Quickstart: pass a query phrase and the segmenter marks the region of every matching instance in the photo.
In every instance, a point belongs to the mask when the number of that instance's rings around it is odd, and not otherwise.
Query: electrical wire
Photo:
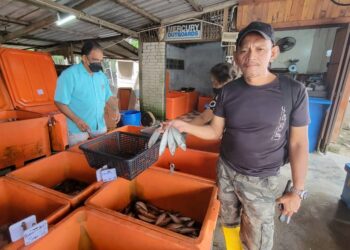
[[[337,5],[342,6],[350,6],[350,3],[342,3],[338,2],[335,0],[331,0],[331,2]]]

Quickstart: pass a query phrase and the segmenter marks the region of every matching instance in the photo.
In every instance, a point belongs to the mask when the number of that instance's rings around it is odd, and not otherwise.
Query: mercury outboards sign
[[[202,37],[202,26],[201,22],[192,22],[190,23],[185,23],[168,26],[166,30],[166,35],[165,40],[168,41],[189,40],[197,39],[201,39]]]

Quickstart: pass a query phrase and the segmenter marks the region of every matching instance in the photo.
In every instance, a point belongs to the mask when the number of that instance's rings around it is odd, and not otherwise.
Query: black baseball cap
[[[275,43],[274,30],[272,26],[269,24],[263,22],[255,21],[253,22],[252,22],[247,26],[239,32],[238,37],[236,43],[239,46],[243,39],[246,35],[252,32],[256,32],[263,36],[265,39],[270,40],[271,40],[274,45]]]

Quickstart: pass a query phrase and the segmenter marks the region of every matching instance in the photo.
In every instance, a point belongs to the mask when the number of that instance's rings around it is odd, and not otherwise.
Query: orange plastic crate
[[[31,250],[61,250],[65,249],[74,250],[88,249],[113,250],[136,250],[140,249],[147,250],[174,250],[197,249],[195,248],[189,248],[189,245],[180,240],[175,241],[172,236],[151,230],[149,228],[142,226],[121,218],[117,218],[111,215],[105,214],[90,208],[83,207],[77,210],[51,229],[46,236],[29,246],[22,249]]]
[[[174,156],[171,155],[168,149],[166,149],[162,156],[158,160],[153,166],[162,167],[160,168],[170,169],[170,164],[175,164],[175,171],[178,172],[185,173],[205,178],[210,179],[214,181],[216,180],[216,173],[217,163],[219,155],[216,153],[207,152],[188,149],[184,151],[178,148]]]
[[[186,113],[188,113],[192,112],[196,109],[198,101],[199,95],[200,94],[196,91],[186,92],[179,91],[171,92],[171,93],[175,93],[183,95],[186,97]]]
[[[198,105],[197,109],[199,112],[203,112],[205,110],[205,106],[211,102],[213,98],[214,97],[206,96],[199,96]]]
[[[166,94],[166,118],[167,120],[171,120],[176,118],[182,115],[187,113],[187,100],[186,96],[181,93],[177,93],[171,92]]]
[[[46,219],[49,225],[57,222],[69,212],[69,203],[66,201],[60,198],[38,189],[10,179],[6,177],[2,177],[0,180],[0,209],[1,213],[0,220],[0,225],[10,225],[27,217],[34,214],[39,222]],[[10,250],[19,249],[24,243],[22,239],[7,245],[1,249]]]
[[[214,182],[202,178],[180,173],[169,173],[169,171],[160,168],[152,167],[141,174],[132,181],[119,178],[100,189],[97,193],[87,200],[85,204],[90,207],[105,213],[134,223],[136,228],[142,227],[149,235],[157,235],[157,237],[167,237],[168,241],[167,245],[180,244],[185,249],[210,249],[211,246],[219,210],[219,203],[217,199],[217,189]],[[166,210],[180,212],[182,215],[190,217],[203,224],[198,238],[194,239],[139,220],[125,215],[120,212],[130,203],[133,196],[151,203],[158,207]],[[158,246],[164,248],[164,246]]]
[[[32,163],[23,168],[17,170],[9,173],[7,176],[21,182],[34,187],[38,187],[47,192],[68,201],[74,207],[75,207],[82,203],[101,186],[101,182],[96,182],[96,170],[90,167],[84,155],[78,153],[68,152],[62,152]],[[72,179],[84,182],[89,184],[86,188],[76,195],[72,196],[67,194],[62,193],[51,188],[67,179]]]
[[[190,134],[187,134],[186,138],[186,142],[187,148],[203,151],[218,153],[220,152],[221,140],[204,140],[200,138],[194,136]]]
[[[46,53],[8,48],[0,48],[0,66],[7,88],[12,100],[12,102],[16,109],[27,110],[42,113],[47,113],[57,111],[57,108],[54,104],[54,95],[56,87],[57,75],[53,61],[50,54]]]
[[[0,169],[11,166],[22,167],[26,161],[32,160],[41,157],[51,155],[50,141],[48,129],[48,124],[49,118],[38,114],[26,111],[0,111]]]

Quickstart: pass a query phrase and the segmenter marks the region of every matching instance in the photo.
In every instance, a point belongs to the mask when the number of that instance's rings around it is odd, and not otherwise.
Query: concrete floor
[[[343,250],[350,249],[350,209],[347,209],[342,201],[340,201],[340,197],[343,187],[346,174],[344,167],[345,163],[350,163],[350,155],[343,156],[332,153],[325,155],[315,153],[310,155],[309,168],[307,182],[307,188],[310,194],[308,199],[303,202],[300,210],[293,218],[289,225],[283,224],[278,221],[278,214],[276,214],[275,227],[275,237],[274,250]],[[219,225],[215,233],[213,250],[224,250],[225,246],[222,234]],[[290,179],[290,167],[287,166],[281,169],[280,190],[281,194],[288,179]]]

